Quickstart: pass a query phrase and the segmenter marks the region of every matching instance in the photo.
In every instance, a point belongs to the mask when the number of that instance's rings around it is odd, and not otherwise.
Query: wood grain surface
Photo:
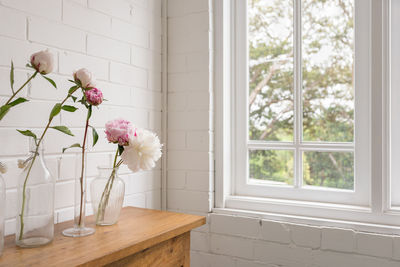
[[[14,235],[6,237],[4,253],[0,258],[0,266],[103,266],[123,259],[140,252],[145,256],[148,249],[152,247],[160,244],[165,241],[170,240],[168,244],[173,245],[173,250],[186,250],[188,255],[190,237],[188,237],[190,230],[205,224],[205,217],[193,215],[130,207],[126,207],[121,211],[121,215],[117,224],[110,226],[101,226],[96,227],[96,233],[90,236],[77,238],[65,237],[61,234],[61,231],[72,226],[72,221],[58,224],[55,225],[55,236],[53,242],[45,246],[36,248],[20,248],[15,245]],[[91,216],[87,218],[87,225],[94,227],[94,218]],[[183,266],[188,266],[188,256],[186,262]],[[159,246],[161,251],[166,247]]]

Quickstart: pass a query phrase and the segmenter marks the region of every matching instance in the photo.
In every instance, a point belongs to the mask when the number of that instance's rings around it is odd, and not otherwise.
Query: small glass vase
[[[66,229],[62,232],[64,236],[73,237],[81,237],[90,235],[95,233],[95,229],[90,227],[86,227],[85,223],[86,213],[87,184],[87,179],[86,175],[87,169],[87,147],[76,156],[75,173],[74,201],[74,227]]]
[[[39,139],[35,141],[32,137],[30,143],[30,155],[24,162],[18,163],[23,170],[20,176],[17,189],[18,203],[18,207],[16,219],[16,245],[22,247],[35,247],[44,245],[49,243],[53,240],[54,234],[54,201],[55,181],[48,170],[43,159],[43,152],[42,143]],[[36,142],[40,143],[40,146],[36,147]]]
[[[110,168],[98,167],[99,172],[99,176],[92,181],[90,189],[91,189],[91,197],[93,210],[97,225],[111,225],[115,224],[118,220],[123,203],[124,199],[125,191],[125,184],[123,180],[119,178],[118,173],[118,167],[114,168]]]
[[[3,178],[0,173],[0,257],[3,253],[4,245],[4,228],[5,212],[6,192],[6,186]]]

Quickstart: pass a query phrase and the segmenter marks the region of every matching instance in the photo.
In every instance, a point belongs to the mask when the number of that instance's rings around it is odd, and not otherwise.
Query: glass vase
[[[44,245],[52,241],[54,236],[54,199],[55,181],[46,167],[43,157],[43,151],[41,139],[35,140],[31,137],[30,144],[30,156],[24,161],[19,163],[19,167],[23,169],[18,181],[17,192],[18,199],[17,203],[18,207],[16,219],[16,244],[21,247],[35,247]],[[38,142],[39,146],[36,145]]]
[[[4,228],[5,212],[6,192],[6,186],[3,178],[1,174],[0,175],[0,257],[3,253],[4,245]]]
[[[124,199],[125,191],[125,184],[123,180],[119,178],[118,173],[118,167],[114,168],[110,168],[98,167],[99,173],[98,177],[92,181],[91,186],[91,194],[92,206],[97,225],[110,225],[115,224],[118,220],[123,203]]]
[[[71,237],[79,237],[91,235],[95,232],[95,228],[88,227],[85,225],[86,211],[87,185],[87,179],[86,175],[87,171],[87,146],[76,156],[75,173],[74,200],[74,226],[63,231],[63,235]]]

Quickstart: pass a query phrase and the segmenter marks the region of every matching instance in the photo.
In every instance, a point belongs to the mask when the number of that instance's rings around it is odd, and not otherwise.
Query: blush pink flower
[[[101,104],[103,100],[103,96],[102,92],[98,89],[96,88],[92,88],[92,89],[85,91],[86,100],[90,105],[97,106]]]
[[[47,50],[45,51],[40,51],[31,55],[31,60],[30,60],[33,67],[39,72],[43,74],[47,74],[52,72],[54,68],[54,55]]]
[[[82,87],[86,89],[90,88],[94,88],[96,85],[96,80],[93,74],[88,70],[84,68],[82,68],[74,72],[73,76],[75,81],[79,81],[81,83]]]
[[[129,145],[129,140],[130,138],[133,134],[133,126],[129,121],[121,119],[116,119],[106,123],[105,127],[106,129],[105,131],[108,141],[112,143],[117,143],[122,146],[126,146]]]

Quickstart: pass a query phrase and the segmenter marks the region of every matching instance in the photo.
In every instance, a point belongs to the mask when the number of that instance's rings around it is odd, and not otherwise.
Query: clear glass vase
[[[6,186],[3,178],[0,173],[0,257],[3,253],[4,245],[4,228],[5,212],[6,192]]]
[[[123,180],[119,178],[118,173],[118,167],[112,168],[98,167],[99,172],[99,176],[92,181],[90,189],[91,189],[91,197],[93,210],[97,225],[110,225],[115,224],[118,220],[123,203],[124,199],[125,189],[125,184]]]
[[[86,175],[87,169],[87,147],[76,156],[75,173],[74,201],[74,226],[63,231],[63,235],[71,237],[79,237],[91,235],[95,232],[95,228],[88,227],[85,225],[86,211],[87,185],[87,179]]]
[[[21,247],[35,247],[47,244],[53,240],[54,234],[54,201],[55,181],[46,167],[43,157],[42,141],[31,138],[30,143],[30,155],[25,161],[19,163],[19,167],[23,169],[19,179],[17,190],[18,202],[18,209],[16,219],[16,244]],[[37,141],[40,145],[36,145]]]

